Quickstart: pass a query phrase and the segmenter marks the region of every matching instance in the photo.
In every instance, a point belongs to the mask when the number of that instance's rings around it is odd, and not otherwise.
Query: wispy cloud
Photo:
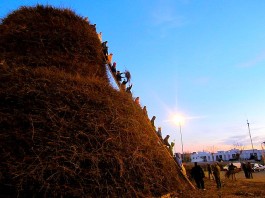
[[[183,4],[187,4],[191,3],[191,0],[178,0],[179,2]]]
[[[152,16],[153,18],[153,24],[157,26],[165,26],[169,28],[174,28],[179,27],[183,25],[184,25],[184,18],[180,16],[175,16],[171,9],[173,8],[169,8],[169,10],[163,9],[159,9],[155,11],[154,12]]]
[[[221,140],[219,143],[223,145],[232,145],[230,146],[237,145],[248,146],[248,148],[251,144],[250,138],[249,135],[234,135],[236,136],[231,136]],[[253,145],[259,146],[264,139],[265,141],[265,136],[254,136],[253,135],[252,140]]]
[[[155,4],[151,14],[152,24],[156,26],[161,26],[164,28],[171,29],[169,28],[174,28],[182,26],[186,23],[186,21],[184,17],[179,15],[176,13],[176,9],[175,2],[170,0],[160,0]]]
[[[195,85],[208,85],[210,82],[210,77],[199,77],[193,80],[193,81]]]
[[[236,66],[244,68],[253,67],[257,65],[257,64],[263,61],[265,61],[265,51],[262,52],[256,56],[252,59],[241,63]]]
[[[224,139],[220,140],[217,144],[224,146],[229,146],[230,148],[237,147],[239,145],[244,147],[245,146],[249,144],[249,138],[245,135],[239,135],[237,136],[231,136]]]

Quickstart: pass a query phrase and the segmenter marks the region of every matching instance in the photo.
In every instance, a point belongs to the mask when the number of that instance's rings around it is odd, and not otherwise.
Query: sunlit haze
[[[180,114],[178,115],[174,115],[173,118],[173,122],[177,125],[181,125],[182,124],[183,126],[185,118],[181,115]]]
[[[183,138],[184,152],[225,150],[237,147],[247,149],[252,148],[247,123],[248,119],[254,148],[261,149],[261,143],[265,141],[265,76],[265,1],[261,0],[254,1],[168,0],[117,0],[113,1],[99,0],[52,1],[48,0],[28,1],[0,1],[0,17],[2,18],[12,11],[22,6],[31,6],[38,4],[50,5],[61,8],[71,8],[76,14],[88,18],[91,23],[96,25],[97,32],[102,32],[103,41],[108,41],[109,52],[113,54],[113,62],[117,62],[117,69],[121,71],[130,70],[131,77],[133,97],[139,96],[141,105],[147,107],[149,118],[156,116],[155,125],[162,128],[162,136],[170,135],[170,141],[175,141],[175,152],[181,152],[181,146],[179,126],[180,121]],[[175,119],[178,114],[183,116],[181,121]]]

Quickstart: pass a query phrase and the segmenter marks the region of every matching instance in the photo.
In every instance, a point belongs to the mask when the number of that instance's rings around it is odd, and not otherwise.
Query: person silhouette
[[[132,84],[130,85],[126,88],[126,92],[130,94],[132,94],[131,89],[133,85]]]
[[[201,189],[205,190],[204,185],[204,181],[203,179],[205,176],[203,169],[202,170],[201,166],[198,165],[196,161],[194,164],[194,166],[191,170],[191,174],[192,178],[194,178],[195,181],[198,188]]]
[[[105,41],[102,43],[103,53],[106,58],[108,54],[108,46],[107,45],[108,41]]]
[[[136,96],[135,103],[140,106],[140,99],[141,98],[137,97]]]
[[[151,122],[151,124],[155,129],[155,122],[154,124],[156,117],[157,116],[153,116],[150,122]]]
[[[170,145],[168,141],[170,136],[168,135],[164,138],[163,143],[164,141],[164,145],[168,146],[170,149]]]

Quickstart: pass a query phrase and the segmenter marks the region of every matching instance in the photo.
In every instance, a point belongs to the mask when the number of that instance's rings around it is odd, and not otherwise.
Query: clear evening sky
[[[206,150],[211,151],[224,150],[238,147],[246,149],[251,148],[249,133],[247,123],[248,119],[254,147],[261,150],[261,143],[265,141],[265,21],[265,0],[240,0],[236,1],[224,0],[114,0],[70,0],[66,1],[52,0],[27,1],[1,0],[0,5],[0,17],[2,18],[12,11],[22,6],[33,6],[37,4],[50,5],[61,8],[70,8],[77,14],[84,17],[88,17],[91,23],[96,24],[97,32],[103,32],[103,40],[108,40],[109,53],[113,53],[113,62],[117,62],[117,69],[121,71],[127,70],[131,71],[133,87],[132,89],[134,97],[139,96],[142,106],[147,106],[149,117],[156,115],[155,126],[161,126],[163,137],[170,134],[170,141],[176,141],[175,151],[181,152],[180,127],[172,122],[173,115],[180,114],[186,118],[184,123],[181,123],[184,147],[184,151],[189,152]]]

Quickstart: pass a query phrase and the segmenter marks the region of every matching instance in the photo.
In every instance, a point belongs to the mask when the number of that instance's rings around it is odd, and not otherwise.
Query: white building
[[[238,160],[250,160],[253,154],[253,150],[242,150],[241,154],[239,149],[232,149],[228,151],[217,151],[216,153],[206,152],[193,152],[191,155],[191,162],[211,162],[218,161],[223,160],[221,161]],[[262,150],[260,150],[254,149],[254,157],[255,155],[256,159],[261,160],[262,158]]]

